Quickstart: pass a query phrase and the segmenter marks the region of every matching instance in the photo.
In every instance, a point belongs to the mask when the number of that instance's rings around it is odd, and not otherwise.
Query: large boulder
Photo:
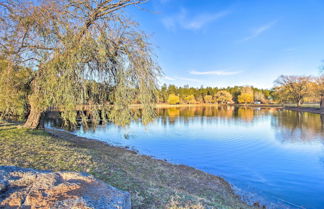
[[[0,166],[0,208],[58,208],[63,209],[78,208],[83,209],[87,208],[114,209],[131,209],[130,193],[122,191],[108,185],[102,181],[96,179],[92,176],[86,174],[73,172],[54,172],[44,171],[8,166]]]

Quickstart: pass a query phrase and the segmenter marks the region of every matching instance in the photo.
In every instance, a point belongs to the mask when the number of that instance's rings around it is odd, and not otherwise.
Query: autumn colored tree
[[[142,112],[143,122],[148,121],[154,112],[151,104],[155,101],[156,83],[156,77],[159,73],[159,68],[153,59],[149,44],[146,39],[146,35],[137,29],[136,24],[120,12],[123,8],[143,4],[147,0],[51,0],[33,1],[23,0],[19,1],[3,0],[0,4],[0,55],[22,69],[30,68],[34,70],[34,75],[30,86],[31,90],[28,96],[28,104],[30,113],[24,127],[29,128],[38,128],[42,113],[51,107],[62,107],[62,117],[66,123],[76,124],[76,106],[91,101],[96,105],[104,104],[109,100],[115,105],[111,106],[103,106],[100,111],[97,109],[91,110],[93,120],[99,120],[101,112],[101,118],[107,118],[121,125],[129,123],[134,113],[127,107],[134,99],[138,100],[145,106]],[[95,81],[105,86],[110,91],[101,91],[96,96],[100,101],[93,99],[94,95],[87,88],[88,81]]]
[[[254,95],[254,91],[252,87],[250,86],[245,86],[241,88],[240,93],[243,94],[249,94],[253,96]]]
[[[311,83],[312,78],[308,76],[287,76],[281,75],[275,82],[276,86],[275,87],[276,96],[277,95],[281,102],[292,102],[296,103],[298,107],[302,105],[304,101],[305,97],[306,97],[312,94],[312,88],[313,90],[312,81]]]
[[[184,99],[184,101],[188,104],[195,104],[196,102],[195,97],[192,95],[188,95],[190,96],[186,96]]]
[[[220,91],[218,91],[215,95],[215,101],[220,104],[226,104],[234,102],[232,100],[232,96],[228,91],[222,90]]]
[[[265,96],[262,91],[255,91],[254,94],[254,100],[257,101],[258,101],[262,103],[266,103],[266,99]]]
[[[175,104],[179,104],[180,103],[180,99],[179,96],[178,96],[174,94],[170,94],[167,101],[168,101],[168,104],[175,105]]]
[[[205,95],[204,98],[204,102],[208,104],[213,103],[213,97],[210,95]]]
[[[238,102],[241,104],[246,104],[251,103],[255,100],[253,100],[253,95],[249,93],[242,93],[242,94],[238,96]]]
[[[315,91],[313,92],[316,92],[316,97],[317,95],[320,99],[320,108],[323,109],[324,109],[324,75],[323,75],[319,77],[315,80],[315,84],[316,84],[314,89]]]
[[[212,102],[227,103],[238,102],[238,96],[242,93],[248,93],[254,95],[256,95],[255,99],[259,99],[266,104],[267,100],[273,99],[273,91],[266,89],[260,89],[249,86],[237,86],[224,88],[220,89],[216,87],[212,88],[213,87],[204,87],[202,86],[198,88],[190,87],[188,84],[182,87],[178,87],[174,85],[169,85],[163,84],[159,90],[159,101],[167,102],[168,95],[173,94],[178,95],[181,101],[179,102],[188,103],[188,97],[192,95],[195,99],[195,103],[205,103],[205,95],[211,95],[215,97]],[[219,97],[218,101],[215,100]]]
[[[252,87],[250,86],[245,86],[241,88],[240,91],[241,92],[237,99],[237,102],[241,104],[243,104],[252,103],[254,100],[254,92]]]

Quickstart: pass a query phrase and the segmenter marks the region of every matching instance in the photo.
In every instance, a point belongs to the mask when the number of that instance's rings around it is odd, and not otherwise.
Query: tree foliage
[[[225,90],[220,90],[222,91],[218,91],[215,95],[215,101],[220,104],[226,104],[234,102],[232,100],[232,96],[229,92]]]
[[[170,104],[173,105],[181,103],[180,102],[179,96],[178,96],[174,94],[170,94],[167,101],[169,105]]]
[[[146,35],[137,29],[137,24],[126,17],[119,11],[124,8],[132,5],[136,5],[146,2],[146,0],[71,0],[14,1],[6,0],[0,2],[2,11],[0,15],[0,51],[2,56],[9,60],[16,66],[21,66],[23,70],[28,67],[34,70],[34,75],[28,100],[31,112],[25,126],[33,128],[37,127],[41,113],[45,111],[50,107],[63,107],[62,117],[67,123],[76,124],[76,105],[91,103],[97,105],[113,103],[112,107],[107,105],[90,111],[92,120],[98,120],[100,112],[102,118],[108,118],[120,125],[128,123],[134,115],[127,105],[136,100],[145,105],[142,114],[144,121],[149,120],[153,113],[151,103],[154,103],[156,88],[156,78],[159,73],[159,68],[153,58]],[[90,82],[96,82],[101,85],[92,85],[89,91]]]
[[[263,93],[259,91],[255,91],[254,94],[254,100],[262,103],[267,103],[267,101],[266,97]]]
[[[299,106],[303,103],[306,97],[311,95],[313,93],[312,89],[314,88],[312,81],[312,78],[309,76],[287,76],[281,75],[275,82],[276,85],[275,90],[276,94],[281,102],[288,103],[286,102],[291,102],[296,103],[298,107]]]
[[[184,103],[189,104],[188,99],[194,97],[191,103],[230,103],[234,102],[238,103],[238,97],[242,92],[246,92],[252,94],[252,95],[256,94],[260,98],[265,98],[261,102],[265,103],[273,101],[274,96],[272,90],[266,89],[260,89],[248,86],[237,86],[224,88],[210,87],[204,87],[196,88],[186,85],[182,87],[178,87],[174,85],[168,85],[164,84],[159,90],[159,97],[158,101],[161,103],[167,103],[167,99],[170,94],[174,94],[179,95],[180,103]]]
[[[204,102],[208,104],[213,103],[213,96],[209,95],[205,95],[204,98]]]
[[[184,98],[185,103],[190,104],[195,104],[196,103],[196,99],[195,99],[194,95],[189,95]]]
[[[317,84],[313,86],[315,86],[315,94],[320,97],[320,107],[323,108],[324,108],[324,76],[322,75],[320,76],[319,77],[315,79],[315,84]]]
[[[242,94],[238,96],[238,102],[241,104],[248,104],[253,102],[254,101],[253,96],[251,93],[242,93]]]
[[[7,119],[13,116],[17,119],[23,119],[27,112],[27,96],[30,90],[29,85],[33,76],[33,72],[27,68],[22,69],[14,65],[9,61],[4,59],[0,59],[0,115],[0,119]]]

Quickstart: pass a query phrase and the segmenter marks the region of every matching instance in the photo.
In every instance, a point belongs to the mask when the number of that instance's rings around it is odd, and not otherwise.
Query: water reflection
[[[224,106],[202,106],[198,107],[186,107],[160,108],[156,109],[156,116],[163,126],[174,126],[180,123],[187,126],[192,122],[199,120],[201,124],[208,123],[213,123],[215,120],[219,123],[224,123],[233,125],[238,124],[242,126],[247,126],[252,125],[258,121],[267,120],[271,119],[271,125],[275,131],[277,136],[276,139],[283,141],[293,141],[291,142],[301,141],[305,142],[320,138],[324,138],[324,115],[313,114],[311,113],[290,111],[277,108],[254,108],[246,107]],[[59,116],[59,113],[55,112],[47,113],[47,123],[55,127],[63,128],[63,123]],[[83,127],[85,132],[89,131],[93,132],[97,129],[89,123],[87,128]],[[140,114],[140,110],[138,108],[133,110],[136,114]],[[82,127],[80,123],[76,128]],[[112,125],[109,121],[108,124]],[[101,122],[100,125],[104,125]]]
[[[205,120],[212,119],[214,120],[215,118],[223,120],[236,120],[253,121],[256,110],[258,112],[260,111],[256,109],[246,108],[236,108],[233,106],[205,107],[185,107],[173,108],[157,109],[157,115],[162,118],[164,122],[170,124],[174,124],[178,120],[190,121],[191,120],[196,120],[196,117],[204,118]]]
[[[285,111],[275,111],[273,115],[271,122],[272,125],[275,129],[277,133],[277,138],[278,140],[294,142],[302,141],[305,142],[310,142],[314,140],[324,138],[323,115],[314,114],[305,112]]]

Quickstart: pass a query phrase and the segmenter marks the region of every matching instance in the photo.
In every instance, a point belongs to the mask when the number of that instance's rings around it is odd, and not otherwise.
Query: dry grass
[[[166,207],[166,209],[205,209],[205,207],[200,203],[193,203],[195,204],[186,203],[184,204],[179,201],[179,197],[177,196],[173,197],[172,197],[170,201]]]

